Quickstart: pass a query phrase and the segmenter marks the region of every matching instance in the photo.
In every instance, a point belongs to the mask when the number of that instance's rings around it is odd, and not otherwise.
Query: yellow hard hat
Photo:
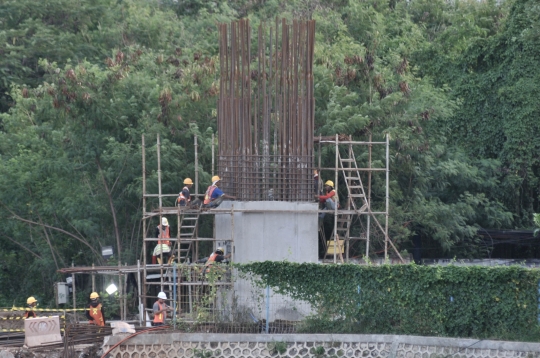
[[[325,182],[325,185],[332,186],[330,187],[334,188],[334,184],[333,181],[329,180]]]
[[[221,180],[219,176],[215,175],[217,176],[213,176],[211,180],[212,182],[213,183],[214,183]]]
[[[92,292],[90,295],[90,299],[92,300],[96,299],[100,297],[98,293],[96,292]]]
[[[27,304],[29,304],[29,305],[38,301],[32,296],[27,299]]]
[[[189,184],[187,185],[192,184],[193,184],[193,182],[190,178],[186,178],[185,180],[184,178],[183,184]]]
[[[224,248],[222,247],[218,247],[216,250],[216,252],[219,251],[222,253],[224,253]]]

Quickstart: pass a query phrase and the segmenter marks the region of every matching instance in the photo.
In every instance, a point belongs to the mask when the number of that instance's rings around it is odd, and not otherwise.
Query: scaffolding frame
[[[142,292],[140,292],[140,303],[144,304],[150,299],[157,299],[156,295],[150,294],[153,286],[160,286],[160,291],[171,294],[174,304],[180,306],[180,291],[182,286],[188,286],[190,306],[191,308],[191,285],[209,286],[209,282],[202,279],[185,281],[180,277],[172,274],[179,267],[197,262],[199,258],[199,243],[204,242],[218,242],[224,242],[231,247],[231,260],[234,260],[234,213],[237,211],[233,208],[225,210],[208,210],[192,209],[188,206],[182,207],[178,206],[172,207],[163,206],[163,198],[170,197],[177,197],[179,194],[163,194],[162,189],[161,164],[161,143],[159,133],[156,142],[157,160],[158,194],[147,193],[146,179],[146,155],[145,138],[143,133],[142,138],[142,224],[143,246],[142,250],[143,262],[141,269],[142,273]],[[176,237],[172,237],[165,239],[171,242],[172,249],[171,254],[178,253],[177,257],[178,263],[171,262],[164,263],[162,250],[160,254],[160,264],[151,264],[147,262],[148,257],[147,246],[157,242],[163,239],[147,236],[147,222],[154,217],[158,217],[158,226],[161,226],[162,217],[176,217],[177,229]],[[230,239],[216,239],[215,234],[210,238],[198,237],[198,219],[199,215],[215,215],[218,214],[230,214],[232,223]],[[194,139],[195,178],[194,182],[195,192],[189,195],[196,198],[203,196],[198,193],[199,172],[197,135]],[[182,224],[187,215],[193,215],[197,217],[196,222],[190,222],[189,227],[191,231],[189,235],[181,231],[187,226]],[[147,211],[147,198],[155,198],[158,197],[158,207],[153,210]],[[202,272],[204,265],[189,265],[194,269]],[[231,286],[231,282],[221,282],[217,285]],[[159,274],[151,276],[147,273],[156,270]],[[212,140],[212,159],[214,158],[214,140]],[[189,249],[181,249],[184,244],[189,245]],[[158,282],[149,281],[158,278]],[[188,257],[191,253],[191,263]],[[172,283],[172,276],[176,277]],[[152,311],[147,307],[145,311]],[[212,173],[214,164],[212,160]],[[186,256],[181,256],[183,251]],[[215,233],[215,220],[214,222],[214,233]]]
[[[370,243],[371,239],[370,234],[371,220],[373,220],[384,236],[384,260],[388,261],[388,247],[390,246],[402,263],[404,260],[388,235],[389,209],[389,175],[390,171],[389,150],[389,136],[386,135],[386,141],[374,142],[370,133],[368,141],[353,141],[351,136],[340,135],[336,134],[335,137],[315,137],[314,141],[318,143],[318,165],[319,179],[324,171],[334,171],[334,190],[338,192],[339,173],[342,173],[348,195],[344,211],[335,206],[334,213],[334,223],[331,241],[333,241],[333,262],[337,264],[338,254],[341,262],[349,261],[349,254],[351,243],[360,240],[366,240],[365,256],[369,258]],[[371,204],[372,176],[374,172],[385,172],[385,211],[372,212]],[[322,144],[334,145],[335,155],[335,168],[321,168],[321,149]],[[385,146],[385,168],[373,168],[372,163],[372,149],[373,145]],[[368,146],[368,168],[358,168],[353,149],[354,146]],[[355,218],[361,220],[362,216],[366,216],[366,231],[364,237],[351,237],[349,232]],[[361,178],[361,172],[368,174],[367,194]],[[339,239],[344,239],[345,246],[344,251],[346,256],[345,261],[341,254]],[[384,226],[379,221],[375,215],[385,215]],[[341,146],[346,146],[347,159],[342,157]],[[354,198],[361,199],[362,206],[358,205]],[[345,232],[343,236],[339,234],[340,229]],[[352,177],[352,172],[358,175]],[[354,191],[361,191],[356,195]]]

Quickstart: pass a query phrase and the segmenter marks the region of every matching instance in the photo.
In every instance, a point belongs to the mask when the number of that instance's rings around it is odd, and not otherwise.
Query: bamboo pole
[[[146,217],[146,171],[145,148],[145,143],[144,134],[140,137],[142,137],[142,145],[141,149],[142,153],[142,187],[143,201],[142,210],[143,218]],[[147,255],[146,248],[147,244],[145,240],[146,238],[146,220],[143,220],[143,228],[142,233],[143,237],[143,249],[142,247],[143,255],[143,285],[145,289],[144,293],[146,296],[146,285],[147,269],[146,271],[147,263]],[[143,310],[142,314],[144,314],[144,305]]]
[[[385,220],[385,261],[388,260],[388,239],[389,241],[388,234],[389,211],[389,134],[387,134],[386,137],[386,193],[386,197]],[[397,252],[397,253],[399,257],[399,252]]]
[[[337,201],[334,210],[334,229],[333,227],[334,235],[334,263],[337,263],[336,256],[338,243],[337,230],[337,208],[338,204]],[[339,154],[338,139],[338,134],[336,134],[335,149],[335,176],[334,189],[337,194],[338,169]]]
[[[199,182],[198,178],[199,176],[198,157],[198,146],[197,135],[195,135],[194,138],[194,152],[195,157],[194,161],[195,169],[195,195],[197,195],[199,193],[198,188]],[[212,154],[212,161],[213,159],[213,152]],[[212,165],[213,167],[213,162]]]
[[[372,166],[372,145],[373,144],[369,144],[368,149],[368,169],[369,167],[368,176],[368,194],[367,201],[368,207],[371,211],[371,188],[372,170],[371,172]],[[369,214],[367,217],[366,241],[366,255],[365,253],[366,258],[369,258],[370,240],[370,231],[371,217]],[[372,135],[370,132],[369,141],[371,143],[372,141]]]

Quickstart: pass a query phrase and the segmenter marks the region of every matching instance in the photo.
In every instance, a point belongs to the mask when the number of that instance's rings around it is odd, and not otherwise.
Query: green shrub
[[[538,286],[540,271],[516,266],[507,267],[449,266],[386,265],[380,266],[363,266],[351,264],[333,265],[266,261],[240,265],[240,271],[251,274],[255,282],[262,287],[269,285],[278,293],[289,295],[293,298],[309,302],[315,309],[315,313],[303,322],[299,329],[304,332],[317,333],[368,333],[407,334],[441,336],[498,338],[527,336],[529,340],[539,340],[538,320]]]

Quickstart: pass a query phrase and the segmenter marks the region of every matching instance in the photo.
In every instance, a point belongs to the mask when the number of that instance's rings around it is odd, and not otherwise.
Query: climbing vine
[[[307,332],[366,333],[386,333],[465,337],[513,337],[537,335],[538,303],[538,286],[540,271],[517,266],[507,267],[394,265],[372,266],[363,266],[351,264],[333,265],[266,261],[240,265],[239,270],[245,274],[250,275],[254,283],[260,286],[269,285],[276,292],[309,302],[313,307],[313,313],[304,323],[303,329]]]

